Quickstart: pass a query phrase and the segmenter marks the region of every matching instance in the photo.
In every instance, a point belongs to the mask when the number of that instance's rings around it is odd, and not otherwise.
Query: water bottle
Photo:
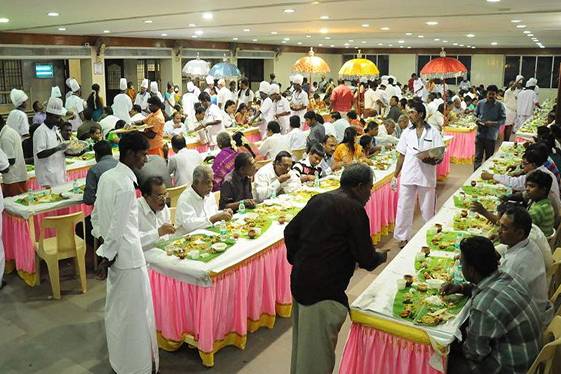
[[[33,202],[34,198],[33,199],[33,194],[30,192],[28,192],[26,198],[28,207],[29,206],[31,206]]]
[[[75,179],[74,178],[72,190],[74,193],[78,193],[79,192],[79,188],[78,181]]]
[[[239,204],[238,213],[241,215],[245,214],[246,210],[245,203],[244,205],[244,200],[241,200]]]
[[[219,226],[219,232],[221,237],[225,237],[227,233],[226,222],[223,220],[221,220]]]
[[[319,188],[320,188],[320,181],[319,174],[316,170],[315,174],[314,185],[314,187]]]

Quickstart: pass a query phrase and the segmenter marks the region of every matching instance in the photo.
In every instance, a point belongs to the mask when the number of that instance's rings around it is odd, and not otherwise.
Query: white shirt
[[[92,217],[93,235],[103,237],[104,243],[96,250],[97,254],[110,260],[116,259],[113,265],[119,269],[132,269],[142,267],[146,265],[141,242],[139,228],[139,212],[134,185],[138,181],[132,170],[120,161],[115,167],[103,173],[99,181]]]
[[[133,122],[137,122],[145,119],[147,117],[140,113],[136,113],[131,117],[131,121]],[[113,126],[114,128],[114,125]]]
[[[284,151],[290,151],[290,140],[288,136],[277,133],[264,139],[259,149],[259,153],[264,156],[268,159],[274,159],[279,152]]]
[[[326,137],[327,135],[331,135],[336,136],[336,134],[334,126],[331,122],[324,122],[323,126],[324,126],[325,133]]]
[[[117,116],[113,115],[109,115],[99,121],[100,126],[101,126],[104,137],[112,130],[115,128],[116,123],[120,120]],[[136,117],[138,114],[134,116]]]
[[[158,229],[165,223],[171,223],[170,213],[169,209],[165,204],[162,210],[155,212],[151,209],[144,197],[141,197],[137,200],[138,204],[138,220],[140,236],[140,239],[143,249],[150,249],[156,241],[160,240]],[[161,238],[166,239],[167,235]]]
[[[42,186],[47,186],[54,187],[65,183],[65,173],[66,167],[64,151],[57,151],[47,158],[38,159],[37,154],[44,150],[51,149],[62,143],[62,138],[56,126],[51,129],[44,123],[38,127],[33,136],[33,149],[35,172],[37,183]]]
[[[216,137],[220,132],[224,131],[224,126],[222,112],[218,106],[212,103],[207,109],[203,121],[204,124],[213,122],[220,121],[220,123],[215,125],[209,126],[206,129],[208,139],[211,145],[216,145]]]
[[[439,108],[440,102],[435,99],[426,105],[427,111],[427,116],[431,116],[434,113],[438,111],[438,106]]]
[[[299,128],[293,128],[286,136],[288,139],[289,143],[290,151],[304,149],[306,148],[306,134]]]
[[[548,300],[545,267],[542,254],[535,244],[527,238],[513,246],[507,249],[500,262],[500,269],[505,272],[517,276],[525,282],[535,302],[543,313],[543,322],[548,324],[551,319],[553,310]]]
[[[206,228],[212,225],[209,218],[218,213],[218,207],[214,195],[211,193],[203,198],[196,193],[191,186],[180,195],[178,202],[176,213],[176,226],[182,229],[186,234],[197,229]]]
[[[269,96],[262,101],[262,103],[260,109],[263,119],[265,122],[265,124],[268,124],[269,122],[274,120],[276,113],[276,109],[275,105]]]
[[[291,115],[290,103],[286,98],[281,96],[280,100],[275,103],[275,115],[282,113],[288,112],[288,115],[280,116],[277,117],[277,120],[281,128],[282,133],[286,135],[290,129],[289,119]]]
[[[399,99],[397,100],[401,99],[401,90],[398,86],[394,86],[390,84],[388,84],[388,86],[386,88],[386,92],[389,98],[391,99],[392,96],[395,96]]]
[[[302,120],[304,115],[307,111],[307,108],[309,104],[309,101],[308,94],[302,90],[299,92],[294,91],[292,94],[291,103],[293,105],[298,105],[298,106],[302,105],[306,106],[302,109],[297,111],[292,111],[292,115],[297,115],[301,117]]]
[[[511,111],[516,112],[517,108],[517,97],[520,91],[519,89],[511,90],[513,89],[507,89],[504,94],[503,102],[506,109],[510,110]]]
[[[182,105],[185,115],[190,119],[194,119],[195,117],[195,112],[194,105],[199,102],[197,96],[196,97],[194,93],[188,93],[190,92],[183,94],[182,101]]]
[[[0,147],[8,159],[15,159],[14,165],[10,165],[9,171],[2,175],[3,183],[8,184],[22,182],[27,180],[27,173],[21,138],[17,131],[6,125],[0,131]]]
[[[140,92],[137,93],[134,104],[140,106],[143,112],[148,112],[148,100],[150,96],[150,95],[147,91],[143,94]]]
[[[173,120],[172,120],[165,122],[164,129],[164,135],[171,137],[175,135],[183,134],[186,130],[185,126],[181,121],[180,123],[180,127],[176,128],[175,129],[174,124]]]
[[[418,96],[418,97],[422,98],[425,90],[425,87],[424,83],[421,78],[417,78],[413,83],[413,87],[414,95]]]
[[[333,125],[334,129],[337,142],[337,143],[341,143],[344,137],[344,133],[346,129],[350,126],[349,122],[346,119],[342,118],[337,120],[333,123]]]
[[[252,90],[248,88],[249,89],[238,91],[237,99],[238,101],[238,106],[243,103],[247,105],[248,106],[253,102],[255,95]],[[246,94],[247,91],[247,96]]]
[[[0,252],[3,256],[4,254],[4,248],[2,238],[2,224],[3,226],[2,217],[2,213],[4,210],[3,195],[1,187],[0,189]],[[7,157],[1,149],[0,150],[0,170],[4,170],[10,166],[9,162]],[[0,274],[0,284],[2,281],[3,274]]]
[[[375,109],[376,107],[376,96],[375,91],[371,88],[369,88],[365,91],[364,96],[364,108],[367,109]]]
[[[224,109],[225,103],[229,100],[233,100],[233,96],[234,96],[230,90],[226,87],[224,86],[218,90],[217,98],[217,102],[220,108]]]
[[[235,124],[235,120],[234,116],[224,111],[222,111],[222,122],[225,128],[229,128],[231,127]]]
[[[168,166],[169,174],[173,176],[175,180],[175,186],[188,185],[192,183],[193,172],[195,168],[203,163],[204,159],[202,155],[198,151],[191,149],[183,148],[176,154],[169,159]]]
[[[65,107],[68,111],[71,111],[75,114],[75,118],[69,121],[72,125],[72,131],[76,131],[78,127],[83,123],[79,115],[81,113],[84,111],[84,100],[80,97],[72,93],[66,100]]]
[[[273,161],[258,170],[254,177],[255,182],[254,185],[254,195],[259,203],[266,199],[271,197],[275,193],[277,194],[281,192],[289,193],[298,189],[301,185],[300,179],[297,176],[292,170],[289,172],[291,176],[287,181],[280,183],[277,178],[278,178],[274,170]]]
[[[436,127],[441,132],[444,124],[444,120],[445,120],[444,116],[441,112],[437,110],[437,111],[433,113],[428,117],[427,121],[431,126]]]
[[[538,96],[534,90],[529,89],[525,89],[518,94],[517,99],[517,115],[528,116],[532,116],[534,109],[539,102]]]
[[[407,127],[402,133],[396,148],[399,153],[405,156],[401,173],[400,183],[404,185],[415,185],[425,187],[436,187],[436,166],[424,163],[415,156],[421,151],[443,145],[442,137],[439,131],[430,125],[426,125],[423,129],[421,137],[417,139],[416,128],[413,126]]]
[[[468,91],[471,85],[469,81],[464,81],[462,80],[459,85],[459,89],[461,90]]]
[[[172,115],[174,111],[174,107],[176,103],[175,100],[175,94],[174,92],[172,93],[166,93],[169,94],[169,97],[167,98],[167,102],[165,99],[161,101],[164,103],[164,107],[165,113],[169,116],[171,116]],[[168,102],[169,100],[169,104]]]
[[[29,135],[29,122],[26,113],[21,110],[17,109],[13,109],[9,114],[6,120],[6,125],[9,126],[18,132],[20,136]]]
[[[385,90],[384,90],[379,87],[378,87],[374,93],[374,100],[376,104],[375,104],[374,108],[377,112],[378,114],[383,115],[389,104],[389,99],[388,95]],[[384,106],[377,104],[378,99],[379,100],[384,104]]]
[[[121,93],[114,97],[112,108],[113,114],[121,120],[125,121],[127,123],[132,123],[131,118],[129,112],[132,110],[133,106],[131,98],[127,94]]]

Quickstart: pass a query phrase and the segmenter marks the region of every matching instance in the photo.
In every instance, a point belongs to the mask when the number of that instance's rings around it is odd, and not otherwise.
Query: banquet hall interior
[[[476,372],[561,373],[561,203],[559,194],[561,150],[561,1],[481,0],[449,1],[404,0],[164,1],[123,0],[117,1],[0,1],[0,167],[2,173],[0,294],[0,372],[7,374],[34,373],[187,373],[424,374]],[[129,248],[135,248],[140,264],[126,265]],[[371,182],[364,202],[356,196]],[[326,205],[323,195],[339,200]],[[497,306],[507,298],[510,308]],[[148,368],[138,365],[147,356]],[[361,253],[365,236],[368,249]]]

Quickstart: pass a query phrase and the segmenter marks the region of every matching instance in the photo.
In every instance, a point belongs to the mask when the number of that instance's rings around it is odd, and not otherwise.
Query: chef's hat
[[[261,81],[259,87],[259,91],[264,93],[267,94],[268,94],[270,89],[270,85],[269,82],[265,81]]]
[[[537,79],[533,78],[531,78],[527,81],[526,86],[526,87],[530,87],[538,85],[537,84]]]
[[[195,88],[195,84],[194,86],[193,82],[189,81],[187,84],[187,91],[190,92],[194,92]]]
[[[70,81],[71,83],[72,78],[67,78],[65,82],[65,83],[68,88],[72,88],[70,86]]]
[[[213,84],[214,84],[214,77],[210,75],[209,74],[206,78],[206,82],[208,85]]]
[[[51,97],[48,101],[46,109],[46,112],[51,114],[60,115],[65,115],[65,112],[63,106],[62,100],[59,98]]]
[[[269,95],[278,94],[280,93],[280,86],[279,88],[278,84],[272,83],[274,84],[270,84],[269,89]]]
[[[147,79],[143,79],[142,84],[141,82],[141,87],[147,89],[149,85],[149,80]]]
[[[120,80],[119,89],[123,91],[127,89],[127,79],[125,78],[121,78]]]
[[[516,81],[516,83],[524,80],[524,77],[521,75],[517,75],[516,78],[515,83]]]
[[[13,88],[10,93],[10,98],[14,106],[17,107],[21,106],[24,102],[28,100],[28,96],[26,95],[24,91],[17,89]]]
[[[59,87],[57,86],[53,86],[51,90],[51,97],[58,98],[62,97],[62,95]]]
[[[156,81],[152,81],[151,83],[150,81],[150,92],[154,93],[158,92],[158,83]]]
[[[80,90],[80,86],[77,81],[76,79],[72,78],[68,83],[69,88],[70,88],[73,93],[78,91]]]
[[[293,76],[292,81],[295,84],[300,84],[300,86],[303,82],[303,76],[299,74],[297,74]]]

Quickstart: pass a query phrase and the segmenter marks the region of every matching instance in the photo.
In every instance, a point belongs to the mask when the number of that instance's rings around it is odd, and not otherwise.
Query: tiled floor
[[[72,274],[73,268],[69,263],[61,269],[63,276],[62,284],[63,296],[61,301],[49,300],[50,288],[46,271],[42,273],[43,281],[39,287],[29,288],[14,275],[7,276],[8,286],[0,292],[0,372],[7,374],[37,373],[46,374],[70,374],[91,373],[108,374],[112,372],[108,362],[103,320],[103,313],[105,298],[105,284],[89,276],[87,294],[80,294],[78,281],[69,277],[64,278],[64,274]],[[291,321],[278,318],[274,329],[262,329],[248,336],[247,348],[243,351],[229,346],[215,356],[215,367],[209,370],[201,365],[196,351],[185,347],[174,353],[160,351],[161,373],[215,373],[280,374],[289,372],[291,344]],[[452,165],[452,176],[438,186],[438,207],[442,204],[461,184],[471,173],[471,166]],[[351,301],[359,295],[384,267],[380,267],[371,273],[357,269],[348,289],[349,297]],[[348,319],[341,331],[337,348],[337,368],[350,325]],[[397,242],[387,236],[379,247],[391,248],[390,257],[396,256]],[[419,228],[423,223],[417,214],[413,227]]]

